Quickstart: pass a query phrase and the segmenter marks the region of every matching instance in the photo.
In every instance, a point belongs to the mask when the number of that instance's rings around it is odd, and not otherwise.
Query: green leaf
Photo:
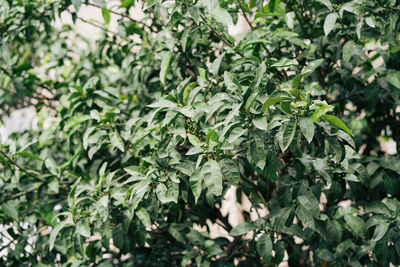
[[[195,136],[191,134],[187,134],[188,139],[191,144],[196,147],[201,148],[202,144],[202,142]]]
[[[88,120],[92,119],[91,116],[87,115],[84,115],[78,114],[68,120],[64,127],[64,130],[67,130],[71,128]]]
[[[374,231],[374,232],[373,236],[372,241],[376,242],[383,238],[387,231],[390,225],[390,223],[381,223],[377,225]]]
[[[140,208],[140,209],[136,211],[136,214],[139,219],[143,224],[143,225],[147,227],[151,227],[152,225],[151,221],[150,216],[147,211],[143,208]]]
[[[265,233],[259,237],[256,244],[256,248],[258,253],[262,258],[265,264],[271,264],[272,252],[272,243],[270,237]]]
[[[107,24],[109,24],[110,20],[111,17],[110,12],[107,8],[104,7],[100,10],[102,10],[102,14],[105,22]]]
[[[164,53],[162,57],[160,69],[160,73],[159,77],[162,84],[164,85],[166,80],[166,77],[169,71],[172,58],[172,52],[170,51],[165,53]]]
[[[111,135],[109,136],[112,147],[116,147],[117,148],[122,152],[124,152],[124,144],[121,138],[117,132],[113,132],[109,134]]]
[[[158,198],[162,203],[166,203],[171,202],[171,200],[167,195],[167,188],[164,183],[159,183],[156,188],[156,194]]]
[[[302,133],[308,142],[310,144],[313,139],[314,134],[315,130],[315,127],[313,121],[309,118],[300,118],[299,123],[300,129]]]
[[[346,214],[344,217],[346,223],[349,227],[352,232],[357,236],[360,237],[364,236],[365,230],[365,223],[360,217],[351,215],[352,214]]]
[[[195,198],[195,202],[196,204],[199,197],[201,194],[203,187],[202,185],[203,181],[203,176],[201,173],[200,169],[196,169],[192,174],[189,179],[189,184],[193,194]]]
[[[215,6],[209,10],[210,14],[216,21],[225,25],[233,25],[232,17],[231,16],[227,10],[222,8],[217,5]]]
[[[80,11],[79,10],[81,6],[82,2],[81,0],[72,0],[72,3],[76,11]]]
[[[307,210],[301,205],[300,204],[296,210],[296,215],[305,226],[311,228],[311,229],[315,229],[315,224],[314,219],[311,213]]]
[[[261,112],[265,111],[265,110],[271,106],[276,104],[277,103],[281,102],[285,100],[292,100],[288,97],[270,97],[272,98],[268,98],[264,103],[261,109]]]
[[[127,0],[123,1],[119,7],[119,8],[123,8],[131,6],[134,2],[136,0]]]
[[[227,179],[228,183],[235,186],[239,184],[240,180],[240,176],[239,172],[238,167],[232,159],[224,159],[220,161],[219,162],[222,173]]]
[[[20,156],[27,157],[33,159],[39,160],[40,161],[44,161],[43,159],[38,156],[28,152],[24,151],[22,151],[14,153],[17,155],[22,155]]]
[[[15,220],[18,221],[18,212],[15,207],[14,205],[9,202],[2,204],[2,210],[4,213],[5,214]]]
[[[333,9],[331,2],[328,0],[316,0],[316,1],[321,3],[327,7],[331,12]]]
[[[337,17],[338,19],[338,14],[336,13],[330,13],[326,18],[324,24],[323,29],[324,27],[325,36],[327,36],[333,29],[336,23]]]
[[[354,41],[350,40],[343,45],[342,54],[342,58],[343,62],[348,63],[350,62],[351,57],[352,57],[355,45]]]
[[[222,184],[222,178],[223,178],[220,167],[217,161],[213,160],[208,160],[203,166],[201,172],[201,174],[203,177],[204,182],[209,191],[215,195],[221,195],[223,187]]]
[[[289,147],[292,142],[296,132],[297,121],[293,120],[290,121],[284,125],[282,139],[282,144],[281,148],[282,152],[285,152]]]
[[[222,54],[217,57],[209,67],[209,69],[208,67],[209,73],[213,74],[214,76],[218,75],[218,74],[220,67],[222,61],[226,53],[224,51]]]
[[[265,167],[266,163],[266,155],[265,150],[264,139],[262,135],[257,132],[251,136],[250,145],[250,150],[251,160],[256,166],[262,170]]]
[[[335,125],[346,132],[347,133],[352,136],[354,136],[350,129],[337,117],[333,115],[322,115],[322,117],[331,123]]]
[[[319,202],[318,200],[312,192],[308,191],[306,191],[306,193],[297,197],[298,200],[300,205],[302,205],[302,207],[311,213],[313,217],[318,218],[319,218],[320,211],[319,208]]]
[[[63,228],[68,227],[73,225],[73,222],[69,218],[65,220],[58,223],[51,232],[50,234],[49,241],[49,247],[50,251],[53,249],[56,238],[58,234]]]
[[[91,235],[89,226],[87,222],[85,220],[84,222],[80,221],[76,224],[75,229],[75,231],[76,233],[81,235],[87,238],[89,238]]]
[[[241,92],[241,87],[238,80],[229,72],[225,71],[224,74],[224,81],[229,91],[230,91],[237,94]]]
[[[57,164],[53,158],[49,158],[45,160],[45,165],[47,169],[48,169],[51,174],[56,175],[58,174],[58,168]]]
[[[229,233],[229,235],[234,236],[239,236],[248,233],[248,232],[253,230],[257,228],[256,227],[253,223],[246,222],[244,222],[234,227]]]
[[[392,72],[387,75],[386,77],[389,83],[397,88],[399,88],[400,90],[400,71],[395,71],[397,72]]]

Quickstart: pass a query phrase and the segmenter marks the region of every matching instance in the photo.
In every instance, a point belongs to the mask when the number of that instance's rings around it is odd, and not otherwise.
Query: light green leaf
[[[311,143],[312,140],[314,135],[315,127],[313,121],[309,118],[301,118],[299,121],[300,130],[308,142],[309,143]]]
[[[48,169],[51,174],[56,175],[58,174],[58,168],[57,164],[53,158],[49,158],[45,160],[45,165],[47,169]]]
[[[293,29],[294,25],[294,23],[295,13],[292,11],[288,13],[286,13],[285,17],[285,21],[288,26],[288,28]]]
[[[167,203],[171,201],[168,197],[167,194],[167,188],[164,183],[159,183],[156,188],[156,194],[159,200],[163,203]]]
[[[321,3],[327,7],[331,12],[333,9],[331,2],[328,0],[316,0],[316,1]]]
[[[208,67],[209,73],[213,74],[214,76],[218,75],[218,74],[220,67],[222,61],[226,53],[224,51],[222,54],[217,57],[209,67],[209,69]]]
[[[78,114],[68,120],[64,127],[64,130],[67,130],[71,128],[88,120],[92,119],[91,116],[87,115]]]
[[[166,78],[167,75],[169,71],[172,58],[172,52],[170,51],[168,52],[163,54],[162,61],[161,59],[160,73],[159,77],[162,84],[165,84]]]
[[[215,6],[209,10],[210,14],[216,21],[225,25],[233,25],[232,17],[231,16],[227,10],[222,8],[217,5]]]
[[[348,63],[349,63],[351,58],[353,54],[353,52],[355,45],[354,41],[351,40],[347,42],[343,45],[342,54],[342,58],[343,62]]]
[[[292,142],[296,132],[296,128],[297,122],[298,121],[292,120],[290,121],[284,125],[282,140],[282,148],[281,146],[282,152],[286,151]]]
[[[390,225],[390,223],[381,223],[377,225],[374,232],[372,240],[376,242],[383,238],[383,237],[386,233]]]
[[[232,236],[239,236],[248,233],[248,232],[253,230],[257,228],[256,227],[253,223],[246,222],[244,222],[236,226],[231,230],[229,234]]]
[[[367,17],[365,21],[366,21],[367,25],[373,28],[375,28],[375,18],[374,16],[370,16],[368,17]]]
[[[104,7],[100,10],[102,10],[102,14],[105,22],[107,24],[109,24],[110,20],[111,17],[110,12],[107,8]]]
[[[39,160],[40,161],[44,161],[43,159],[38,156],[28,152],[24,151],[22,151],[14,153],[17,155],[22,155],[20,156],[27,157],[33,159]]]
[[[386,77],[389,83],[397,88],[399,88],[400,90],[400,71],[397,71],[389,73]]]
[[[270,97],[272,98],[268,98],[264,103],[261,109],[261,112],[265,111],[268,108],[273,105],[275,105],[275,104],[285,100],[292,100],[288,97]]]
[[[237,94],[241,92],[241,87],[238,80],[229,72],[225,71],[224,74],[224,81],[229,91],[230,91]]]
[[[324,24],[323,29],[324,27],[325,36],[326,36],[332,31],[335,26],[337,18],[338,18],[338,14],[336,13],[330,13],[326,18]]]
[[[200,169],[196,169],[192,174],[189,179],[189,184],[193,194],[195,198],[195,203],[197,203],[197,201],[201,193],[203,188],[202,185],[203,181],[203,177],[201,173]]]
[[[260,236],[258,240],[257,239],[256,248],[258,253],[262,258],[265,264],[271,264],[272,252],[272,243],[270,238],[265,232],[264,234]]]
[[[90,229],[88,224],[85,220],[84,222],[80,221],[76,224],[75,229],[75,231],[76,233],[88,238],[89,237],[91,236]]]
[[[2,210],[4,213],[5,214],[15,220],[18,221],[18,212],[15,207],[14,205],[9,202],[2,204]]]
[[[151,227],[152,223],[151,222],[150,216],[147,211],[143,208],[140,208],[140,209],[136,211],[136,214],[139,219],[143,224],[143,225],[147,227]]]
[[[50,234],[49,241],[49,247],[50,251],[53,249],[55,241],[57,236],[60,231],[61,230],[66,227],[72,226],[73,224],[73,223],[69,216],[67,219],[58,223],[51,232]]]
[[[80,0],[72,0],[72,3],[75,8],[76,11],[79,11],[80,7],[81,7],[82,1]]]
[[[134,2],[136,0],[127,0],[123,1],[119,7],[119,8],[123,8],[131,6]]]
[[[221,195],[223,187],[222,186],[222,178],[223,178],[220,167],[217,161],[213,160],[208,160],[203,166],[201,172],[201,174],[203,177],[204,182],[209,191],[215,195]]]
[[[240,176],[239,172],[238,167],[232,159],[224,159],[220,161],[219,162],[222,173],[227,179],[228,183],[232,185],[238,185],[240,181]]]
[[[191,134],[187,134],[188,139],[190,143],[194,146],[198,148],[201,148],[202,144],[202,142],[195,136]]]
[[[124,152],[124,144],[121,138],[117,132],[112,132],[109,137],[112,146],[117,148],[122,152]]]
[[[337,117],[333,115],[322,115],[322,117],[331,123],[335,125],[346,132],[347,133],[352,136],[354,136],[350,129]]]

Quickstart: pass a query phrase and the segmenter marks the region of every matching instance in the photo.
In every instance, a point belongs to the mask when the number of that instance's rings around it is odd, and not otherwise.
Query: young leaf
[[[338,17],[337,13],[330,13],[326,18],[324,24],[323,29],[324,27],[325,36],[326,36],[331,32],[334,27],[336,23],[336,21]]]
[[[119,8],[123,8],[131,6],[134,2],[136,0],[127,0],[123,1],[119,7]]]
[[[354,136],[350,129],[337,117],[333,115],[322,115],[322,117],[331,123],[335,125],[346,132],[347,133],[352,136]]]
[[[111,17],[110,12],[107,8],[104,7],[100,10],[102,10],[102,14],[105,22],[107,24],[109,24],[110,20]]]
[[[264,234],[260,236],[258,240],[257,239],[256,248],[258,253],[262,258],[265,264],[271,264],[272,252],[272,243],[270,238],[265,232]]]
[[[271,106],[284,100],[290,100],[290,98],[288,97],[270,97],[272,98],[268,98],[264,103],[261,109],[261,112],[265,111],[265,110]]]
[[[213,160],[208,160],[203,166],[201,172],[205,184],[209,190],[209,191],[215,195],[221,195],[223,187],[222,186],[222,178],[223,178],[220,167],[217,161]]]

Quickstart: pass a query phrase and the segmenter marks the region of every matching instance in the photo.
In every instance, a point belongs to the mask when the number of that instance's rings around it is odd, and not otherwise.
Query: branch
[[[244,54],[239,51],[235,50],[233,46],[220,34],[219,34],[214,27],[209,24],[207,20],[204,16],[205,15],[201,14],[200,15],[202,19],[206,25],[221,41],[228,46],[236,53],[242,57],[244,57]]]
[[[21,166],[9,157],[8,156],[7,154],[0,150],[0,154],[2,154],[7,160],[13,164],[19,169],[28,175],[32,176],[33,177],[38,180],[39,180],[44,183],[46,183],[48,182],[36,174],[31,172],[32,171],[28,170]]]
[[[128,15],[127,14],[119,13],[110,9],[108,9],[109,12],[113,14],[118,15],[118,16],[126,18],[132,21],[133,22],[140,24],[147,27],[149,26],[147,25],[143,22],[136,20]],[[86,4],[101,9],[103,8],[95,4],[89,2],[87,3],[83,3]]]

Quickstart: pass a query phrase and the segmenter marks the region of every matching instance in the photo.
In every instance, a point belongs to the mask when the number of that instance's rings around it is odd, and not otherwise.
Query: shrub
[[[381,150],[378,138],[394,140],[400,150],[400,37],[400,1],[278,0],[208,0],[145,1],[142,7],[145,15],[140,21],[132,11],[139,2],[132,0],[106,4],[105,0],[82,1],[76,0],[0,0],[1,53],[0,58],[0,98],[2,118],[20,107],[35,106],[39,127],[10,135],[1,145],[0,220],[3,227],[1,251],[3,265],[109,266],[113,264],[139,266],[275,266],[284,261],[293,266],[387,266],[400,264],[400,159]],[[225,193],[234,186],[238,202],[248,197],[252,211],[264,211],[255,216],[243,211],[244,223],[233,226],[221,209]],[[75,32],[77,22],[91,24],[101,29],[101,37],[95,41]],[[78,10],[88,5],[102,13],[104,21],[98,22],[85,19]],[[242,18],[250,30],[234,36],[228,33],[228,27]],[[60,14],[72,18],[72,23],[57,27]],[[211,230],[212,224],[220,226],[222,234],[216,236]],[[117,19],[116,31],[109,25]]]

